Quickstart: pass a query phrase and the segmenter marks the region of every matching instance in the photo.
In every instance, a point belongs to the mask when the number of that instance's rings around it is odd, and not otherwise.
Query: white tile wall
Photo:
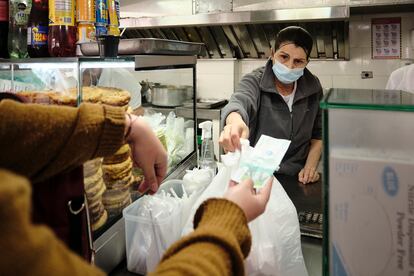
[[[313,60],[309,63],[308,67],[314,74],[318,76],[323,87],[327,89],[332,88],[355,88],[378,89],[385,88],[390,73],[396,69],[409,63],[414,61],[414,46],[410,41],[411,38],[410,31],[414,29],[414,17],[412,13],[400,13],[396,14],[375,14],[351,16],[350,21],[349,39],[350,45],[350,61],[322,61]],[[242,60],[198,60],[197,76],[199,96],[204,97],[229,97],[239,81],[244,75],[265,64],[266,60],[248,59]],[[373,60],[371,57],[371,18],[401,17],[402,21],[402,60]],[[373,79],[361,79],[361,71],[373,71]]]
[[[236,61],[233,59],[219,59],[211,60],[199,59],[197,62],[197,98],[229,98],[234,91],[236,74]]]

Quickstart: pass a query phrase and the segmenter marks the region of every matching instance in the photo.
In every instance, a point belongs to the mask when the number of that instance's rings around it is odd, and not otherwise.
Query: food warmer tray
[[[118,55],[138,55],[142,54],[155,55],[181,55],[185,56],[192,55],[197,55],[200,53],[203,43],[197,43],[173,40],[169,40],[152,38],[138,38],[134,39],[121,39],[119,43],[118,50]],[[97,42],[89,42],[80,44],[80,50],[84,56],[99,56],[99,47]]]

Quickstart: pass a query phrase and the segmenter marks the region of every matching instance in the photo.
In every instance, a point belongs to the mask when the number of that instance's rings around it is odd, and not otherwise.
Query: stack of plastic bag
[[[277,179],[274,179],[270,198],[265,212],[253,221],[248,224],[252,235],[252,247],[249,255],[245,262],[246,270],[247,275],[269,275],[298,276],[307,275],[307,272],[302,254],[300,232],[296,209],[292,202]],[[227,154],[222,156],[223,166],[219,169],[218,173],[212,182],[198,198],[195,203],[187,220],[183,229],[183,235],[190,233],[193,229],[192,219],[199,206],[207,199],[214,197],[222,197],[227,189],[230,179],[244,179],[246,176],[253,177],[254,173],[251,171],[247,173],[245,172],[255,169],[244,165],[248,163],[259,164],[256,162],[251,162],[252,158],[258,158],[253,148],[248,145],[248,141],[242,141],[242,142],[242,150]],[[281,161],[286,151],[289,144],[285,141],[271,141],[278,143],[280,147],[275,147],[275,149],[285,148],[278,153],[277,160]],[[264,177],[259,175],[258,180]],[[273,147],[266,147],[270,149]]]
[[[127,267],[129,271],[141,274],[145,274],[153,270],[156,266],[169,246],[181,237],[181,231],[183,227],[183,222],[186,222],[192,206],[201,192],[195,192],[187,194],[183,185],[179,184],[165,189],[161,189],[157,194],[150,196],[143,196],[125,209],[123,213],[125,220],[126,236],[127,258]]]
[[[195,147],[190,143],[186,142],[186,132],[187,136],[194,135],[193,127],[194,121],[190,120],[184,121],[184,118],[180,117],[176,117],[175,112],[170,112],[168,116],[166,117],[160,113],[146,112],[143,117],[144,119],[151,127],[160,139],[164,146],[165,146],[168,153],[168,168],[172,168],[184,159]]]

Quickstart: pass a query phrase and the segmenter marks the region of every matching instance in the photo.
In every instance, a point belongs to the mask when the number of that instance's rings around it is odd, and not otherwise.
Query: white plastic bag
[[[168,247],[180,237],[181,215],[181,210],[179,204],[170,198],[163,196],[156,195],[152,196],[143,196],[125,209],[122,211],[125,219],[126,240],[127,254],[127,267],[129,271],[141,274],[144,274],[154,269]]]
[[[249,224],[249,226],[252,236],[252,246],[251,251],[245,263],[246,271],[247,275],[272,275],[295,276],[308,275],[303,258],[301,247],[301,241],[299,223],[297,216],[296,208],[277,179],[274,179],[270,198],[264,213]]]
[[[183,236],[188,234],[193,231],[193,219],[196,211],[203,202],[207,199],[215,197],[222,197],[227,188],[230,179],[230,175],[231,171],[228,167],[224,166],[220,168],[217,174],[214,178],[210,185],[205,189],[195,202],[192,207],[186,222],[183,227],[182,234]]]
[[[158,192],[153,196],[145,195],[126,208],[123,212],[125,220],[127,256],[127,267],[129,271],[141,274],[144,274],[154,270],[166,250],[176,241],[181,237],[181,231],[184,227],[183,223],[187,221],[191,208],[196,200],[203,190],[201,189],[188,193],[185,190],[182,180],[169,180],[162,184]]]
[[[252,249],[245,263],[247,275],[260,275],[303,276],[308,276],[303,257],[301,247],[301,241],[299,223],[295,207],[290,199],[277,179],[274,179],[270,198],[265,212],[249,224],[252,236]],[[242,143],[242,152],[237,152],[228,154],[223,158],[224,166],[221,167],[212,182],[200,196],[192,208],[191,213],[183,229],[183,235],[190,233],[193,229],[193,218],[196,211],[204,200],[214,197],[222,197],[226,190],[231,177],[237,170],[240,163],[239,159],[247,156],[252,149],[246,143]]]

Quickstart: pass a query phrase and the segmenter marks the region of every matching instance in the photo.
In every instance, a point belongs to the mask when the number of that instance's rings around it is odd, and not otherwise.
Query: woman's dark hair
[[[297,46],[303,48],[307,56],[307,58],[309,58],[312,48],[313,44],[313,40],[312,37],[309,32],[302,28],[298,26],[289,26],[279,31],[279,32],[276,37],[275,44],[275,50],[279,49],[280,46],[285,42],[291,42]]]

